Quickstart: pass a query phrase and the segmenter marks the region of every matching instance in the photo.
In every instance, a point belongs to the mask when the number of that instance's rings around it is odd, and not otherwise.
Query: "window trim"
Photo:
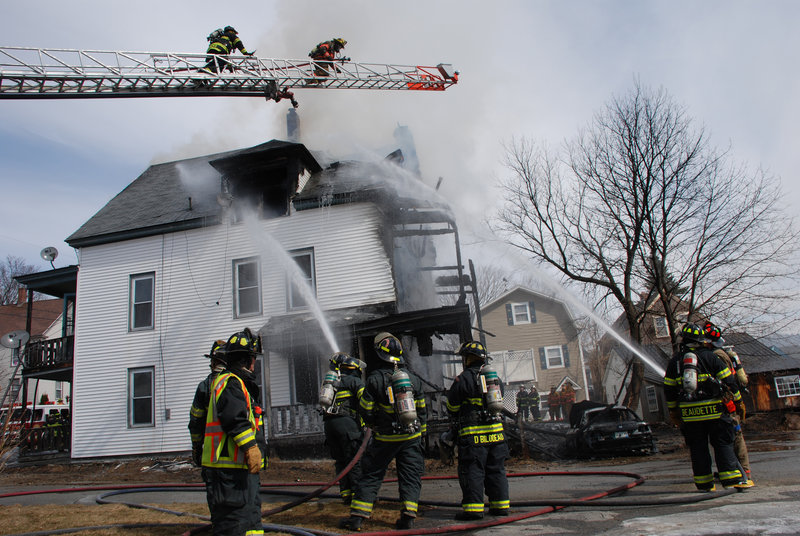
[[[232,260],[233,311],[234,318],[238,318],[258,316],[263,315],[263,300],[260,256],[252,256]],[[239,285],[239,266],[255,263],[256,267],[256,272],[257,285],[254,287],[246,287],[245,290],[257,289],[257,296],[258,310],[251,312],[240,312],[240,306],[241,302],[240,297],[240,291],[242,290]]]
[[[531,318],[530,306],[528,302],[512,302],[511,306],[513,325],[519,325],[528,324],[532,323]],[[524,306],[525,319],[518,319],[518,314],[516,308],[519,306]]]
[[[155,370],[153,366],[148,367],[136,367],[127,369],[128,380],[127,385],[127,403],[128,407],[127,416],[127,426],[129,429],[148,428],[155,427]],[[134,403],[137,398],[134,398],[134,390],[133,388],[134,376],[143,373],[149,373],[150,377],[150,394],[148,398],[150,399],[150,421],[147,423],[134,423]]]
[[[317,295],[315,261],[315,256],[314,247],[298,249],[289,251],[288,254],[297,265],[295,258],[306,256],[310,257],[310,280],[309,285],[316,299]],[[287,272],[286,281],[286,303],[287,311],[292,311],[307,310],[310,304],[305,303],[301,305],[294,305],[293,300],[293,284],[291,275]],[[299,265],[296,266],[300,269]]]
[[[548,370],[555,368],[566,368],[564,357],[563,347],[560,345],[555,345],[553,346],[545,346],[544,349],[545,358],[547,365]],[[552,350],[557,349],[559,353],[560,360],[560,364],[551,364],[550,358],[548,354],[548,350]]]
[[[777,376],[773,378],[776,391],[776,396],[779,398],[786,398],[796,396],[800,396],[800,375],[796,374],[792,375]]]
[[[129,291],[128,332],[155,330],[155,293],[156,289],[155,272],[145,272],[147,273],[133,274],[129,276]],[[145,302],[135,302],[135,290],[136,282],[149,279],[151,281],[150,310],[150,324],[143,326],[134,326],[136,318],[135,310],[135,306]]]

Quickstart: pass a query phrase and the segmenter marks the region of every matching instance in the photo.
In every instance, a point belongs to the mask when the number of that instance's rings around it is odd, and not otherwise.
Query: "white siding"
[[[286,313],[285,277],[274,248],[262,247],[265,240],[250,240],[245,224],[226,225],[83,248],[78,278],[73,401],[73,458],[181,451],[190,449],[187,427],[189,409],[198,382],[206,376],[208,362],[202,356],[214,341],[246,326],[257,330],[273,316]],[[373,205],[360,204],[305,211],[282,218],[258,221],[258,226],[281,243],[286,250],[314,247],[318,299],[323,310],[394,301],[395,295],[390,266],[379,237],[380,216]],[[259,255],[261,264],[263,315],[236,319],[233,314],[231,260]],[[150,428],[127,428],[127,369],[135,367],[155,367],[155,426]],[[128,332],[128,294],[130,274],[155,272],[155,330]],[[288,386],[288,370],[271,370],[271,385]],[[272,403],[277,406],[289,396],[278,388]]]

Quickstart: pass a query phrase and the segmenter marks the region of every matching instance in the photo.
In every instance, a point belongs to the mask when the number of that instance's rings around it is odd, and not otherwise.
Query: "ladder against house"
[[[20,391],[21,393],[22,381],[20,370],[21,366],[21,360],[17,360],[17,362],[11,377],[8,382],[4,390],[2,399],[0,399],[0,408],[7,407],[11,407],[18,399]],[[0,426],[4,425],[0,422]]]

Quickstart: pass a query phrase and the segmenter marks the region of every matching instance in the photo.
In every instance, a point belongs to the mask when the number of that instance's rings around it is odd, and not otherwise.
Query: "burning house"
[[[245,327],[261,333],[264,348],[257,370],[263,388],[271,445],[279,449],[322,443],[322,425],[317,409],[318,390],[333,351],[348,351],[369,363],[373,361],[372,338],[379,331],[390,331],[402,339],[411,368],[425,379],[434,420],[442,413],[443,362],[456,343],[469,337],[473,275],[464,272],[455,222],[446,204],[412,172],[404,168],[399,150],[380,162],[325,162],[301,144],[275,140],[250,148],[150,166],[66,240],[79,252],[73,360],[72,458],[84,458],[188,451],[187,417],[196,385],[209,372],[205,355],[213,342]],[[440,292],[458,295],[455,305],[441,306],[438,299]]]

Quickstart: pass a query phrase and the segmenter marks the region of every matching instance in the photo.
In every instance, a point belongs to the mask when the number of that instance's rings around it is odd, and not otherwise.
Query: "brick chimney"
[[[18,288],[18,296],[17,305],[21,306],[22,305],[26,304],[27,300],[27,289],[24,287],[20,285]]]

